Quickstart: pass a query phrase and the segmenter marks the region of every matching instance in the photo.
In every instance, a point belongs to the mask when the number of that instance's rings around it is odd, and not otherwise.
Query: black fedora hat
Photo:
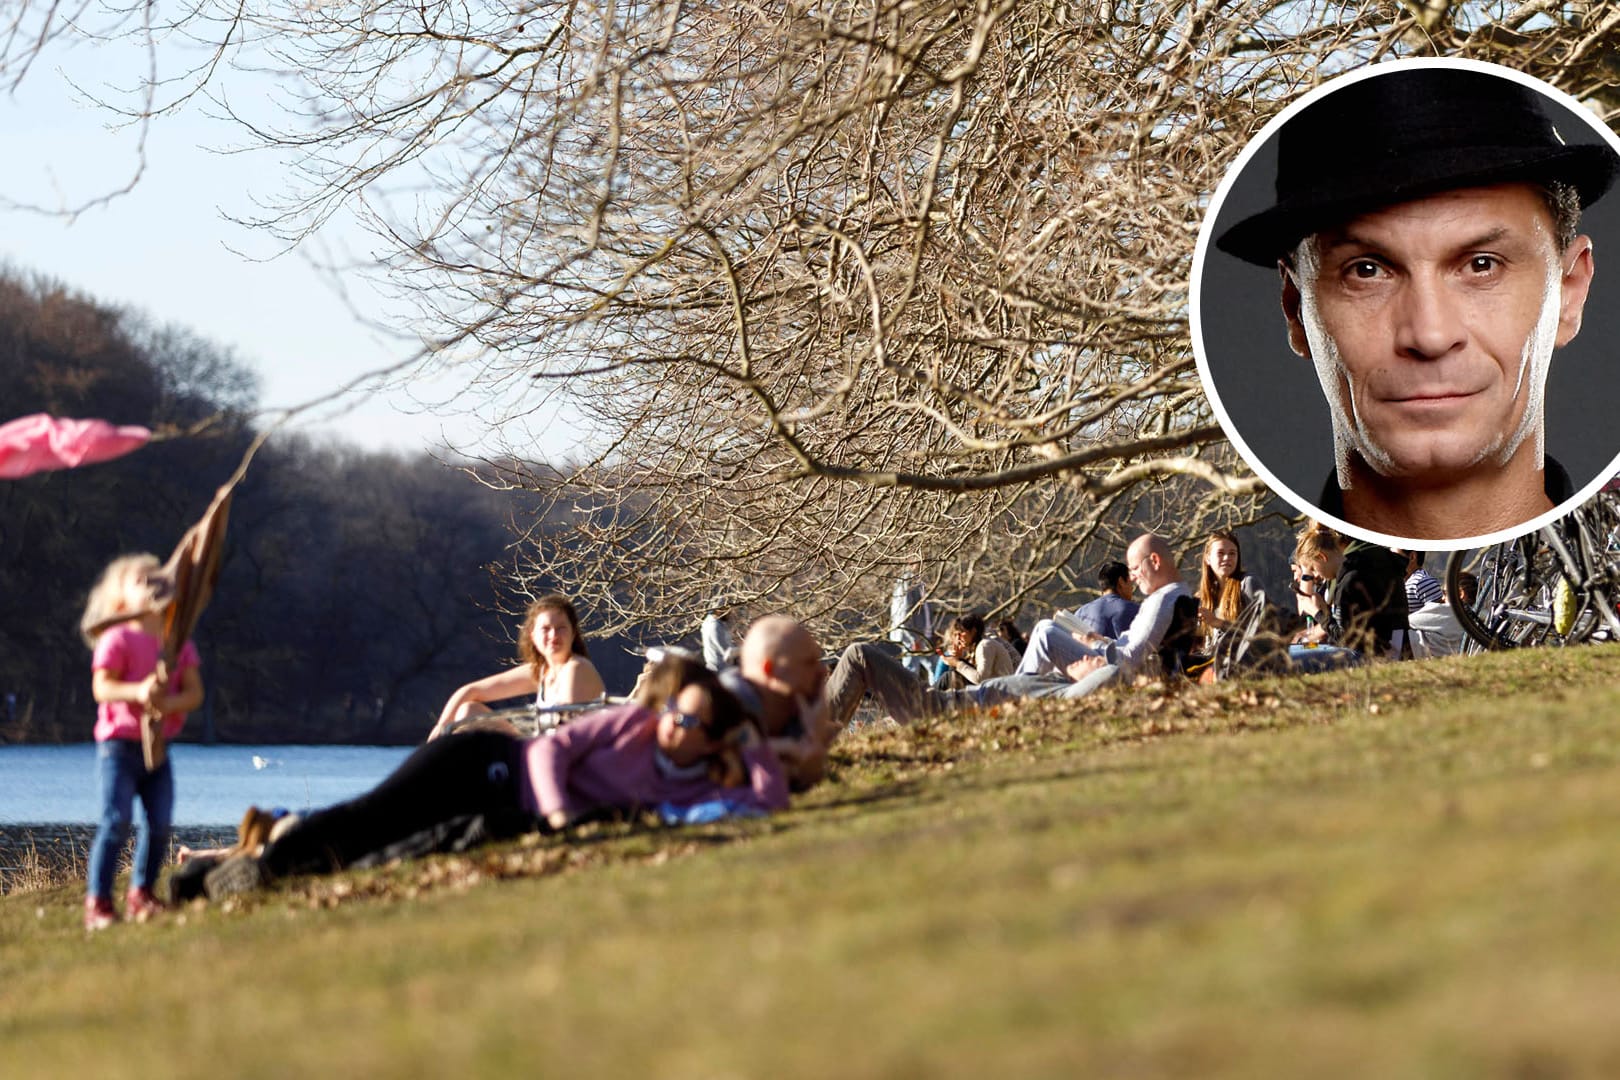
[[[1277,137],[1276,205],[1232,225],[1215,240],[1218,249],[1259,266],[1272,267],[1305,236],[1362,213],[1444,191],[1516,181],[1568,183],[1576,190],[1583,208],[1601,196],[1613,183],[1620,161],[1608,146],[1598,143],[1569,145],[1543,108],[1544,95],[1518,80],[1471,68],[1398,66],[1328,93],[1289,118]]]

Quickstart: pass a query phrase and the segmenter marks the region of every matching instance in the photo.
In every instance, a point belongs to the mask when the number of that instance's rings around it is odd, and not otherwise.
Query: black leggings
[[[418,748],[396,770],[366,794],[309,815],[266,848],[263,867],[273,876],[330,871],[344,867],[365,856],[456,818],[474,815],[512,815],[521,812],[525,740],[497,732],[476,731],[439,738]]]

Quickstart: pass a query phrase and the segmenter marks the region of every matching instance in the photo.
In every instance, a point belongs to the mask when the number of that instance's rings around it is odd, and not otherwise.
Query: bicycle
[[[1446,583],[1448,597],[1460,596],[1461,573],[1471,571],[1478,578],[1478,592],[1473,605],[1453,604],[1468,641],[1464,651],[1473,652],[1548,644],[1567,645],[1595,639],[1620,640],[1620,616],[1615,607],[1620,595],[1620,494],[1608,488],[1558,521],[1510,541],[1489,548],[1454,551],[1447,560]]]

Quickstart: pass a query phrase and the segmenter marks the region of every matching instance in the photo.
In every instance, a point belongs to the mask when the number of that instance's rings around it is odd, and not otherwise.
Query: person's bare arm
[[[525,663],[466,684],[454,692],[446,703],[435,726],[429,735],[430,739],[446,734],[458,711],[467,703],[496,701],[514,697],[534,694],[538,688],[530,667]]]
[[[803,733],[799,738],[776,737],[767,740],[781,762],[793,789],[801,791],[813,786],[825,777],[829,749],[839,730],[832,720],[824,689],[814,700],[798,699],[798,713]]]
[[[92,698],[98,703],[126,702],[144,706],[155,706],[164,695],[156,673],[138,681],[123,681],[107,670],[98,668],[92,672]]]
[[[155,707],[158,712],[164,714],[189,714],[201,706],[204,699],[204,686],[197,667],[186,667],[181,674],[179,690],[173,693],[161,693]]]
[[[818,783],[825,777],[828,749],[808,737],[793,739],[779,737],[766,740],[782,765],[793,791],[804,791]]]

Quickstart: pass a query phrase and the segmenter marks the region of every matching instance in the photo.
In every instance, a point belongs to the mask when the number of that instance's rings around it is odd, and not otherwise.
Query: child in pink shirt
[[[162,671],[162,613],[172,585],[161,575],[155,555],[133,555],[113,560],[91,591],[80,629],[92,650],[92,690],[99,707],[94,732],[102,810],[90,853],[84,920],[87,931],[103,929],[118,919],[111,897],[116,864],[131,825],[134,800],[139,797],[147,820],[137,846],[131,886],[126,897],[126,915],[142,921],[161,907],[151,892],[168,849],[174,797],[172,766],[168,758],[154,771],[146,768],[141,735],[142,718],[148,709],[161,714],[164,738],[179,734],[186,714],[202,704],[203,690],[196,648],[187,640],[177,657],[172,673]]]

